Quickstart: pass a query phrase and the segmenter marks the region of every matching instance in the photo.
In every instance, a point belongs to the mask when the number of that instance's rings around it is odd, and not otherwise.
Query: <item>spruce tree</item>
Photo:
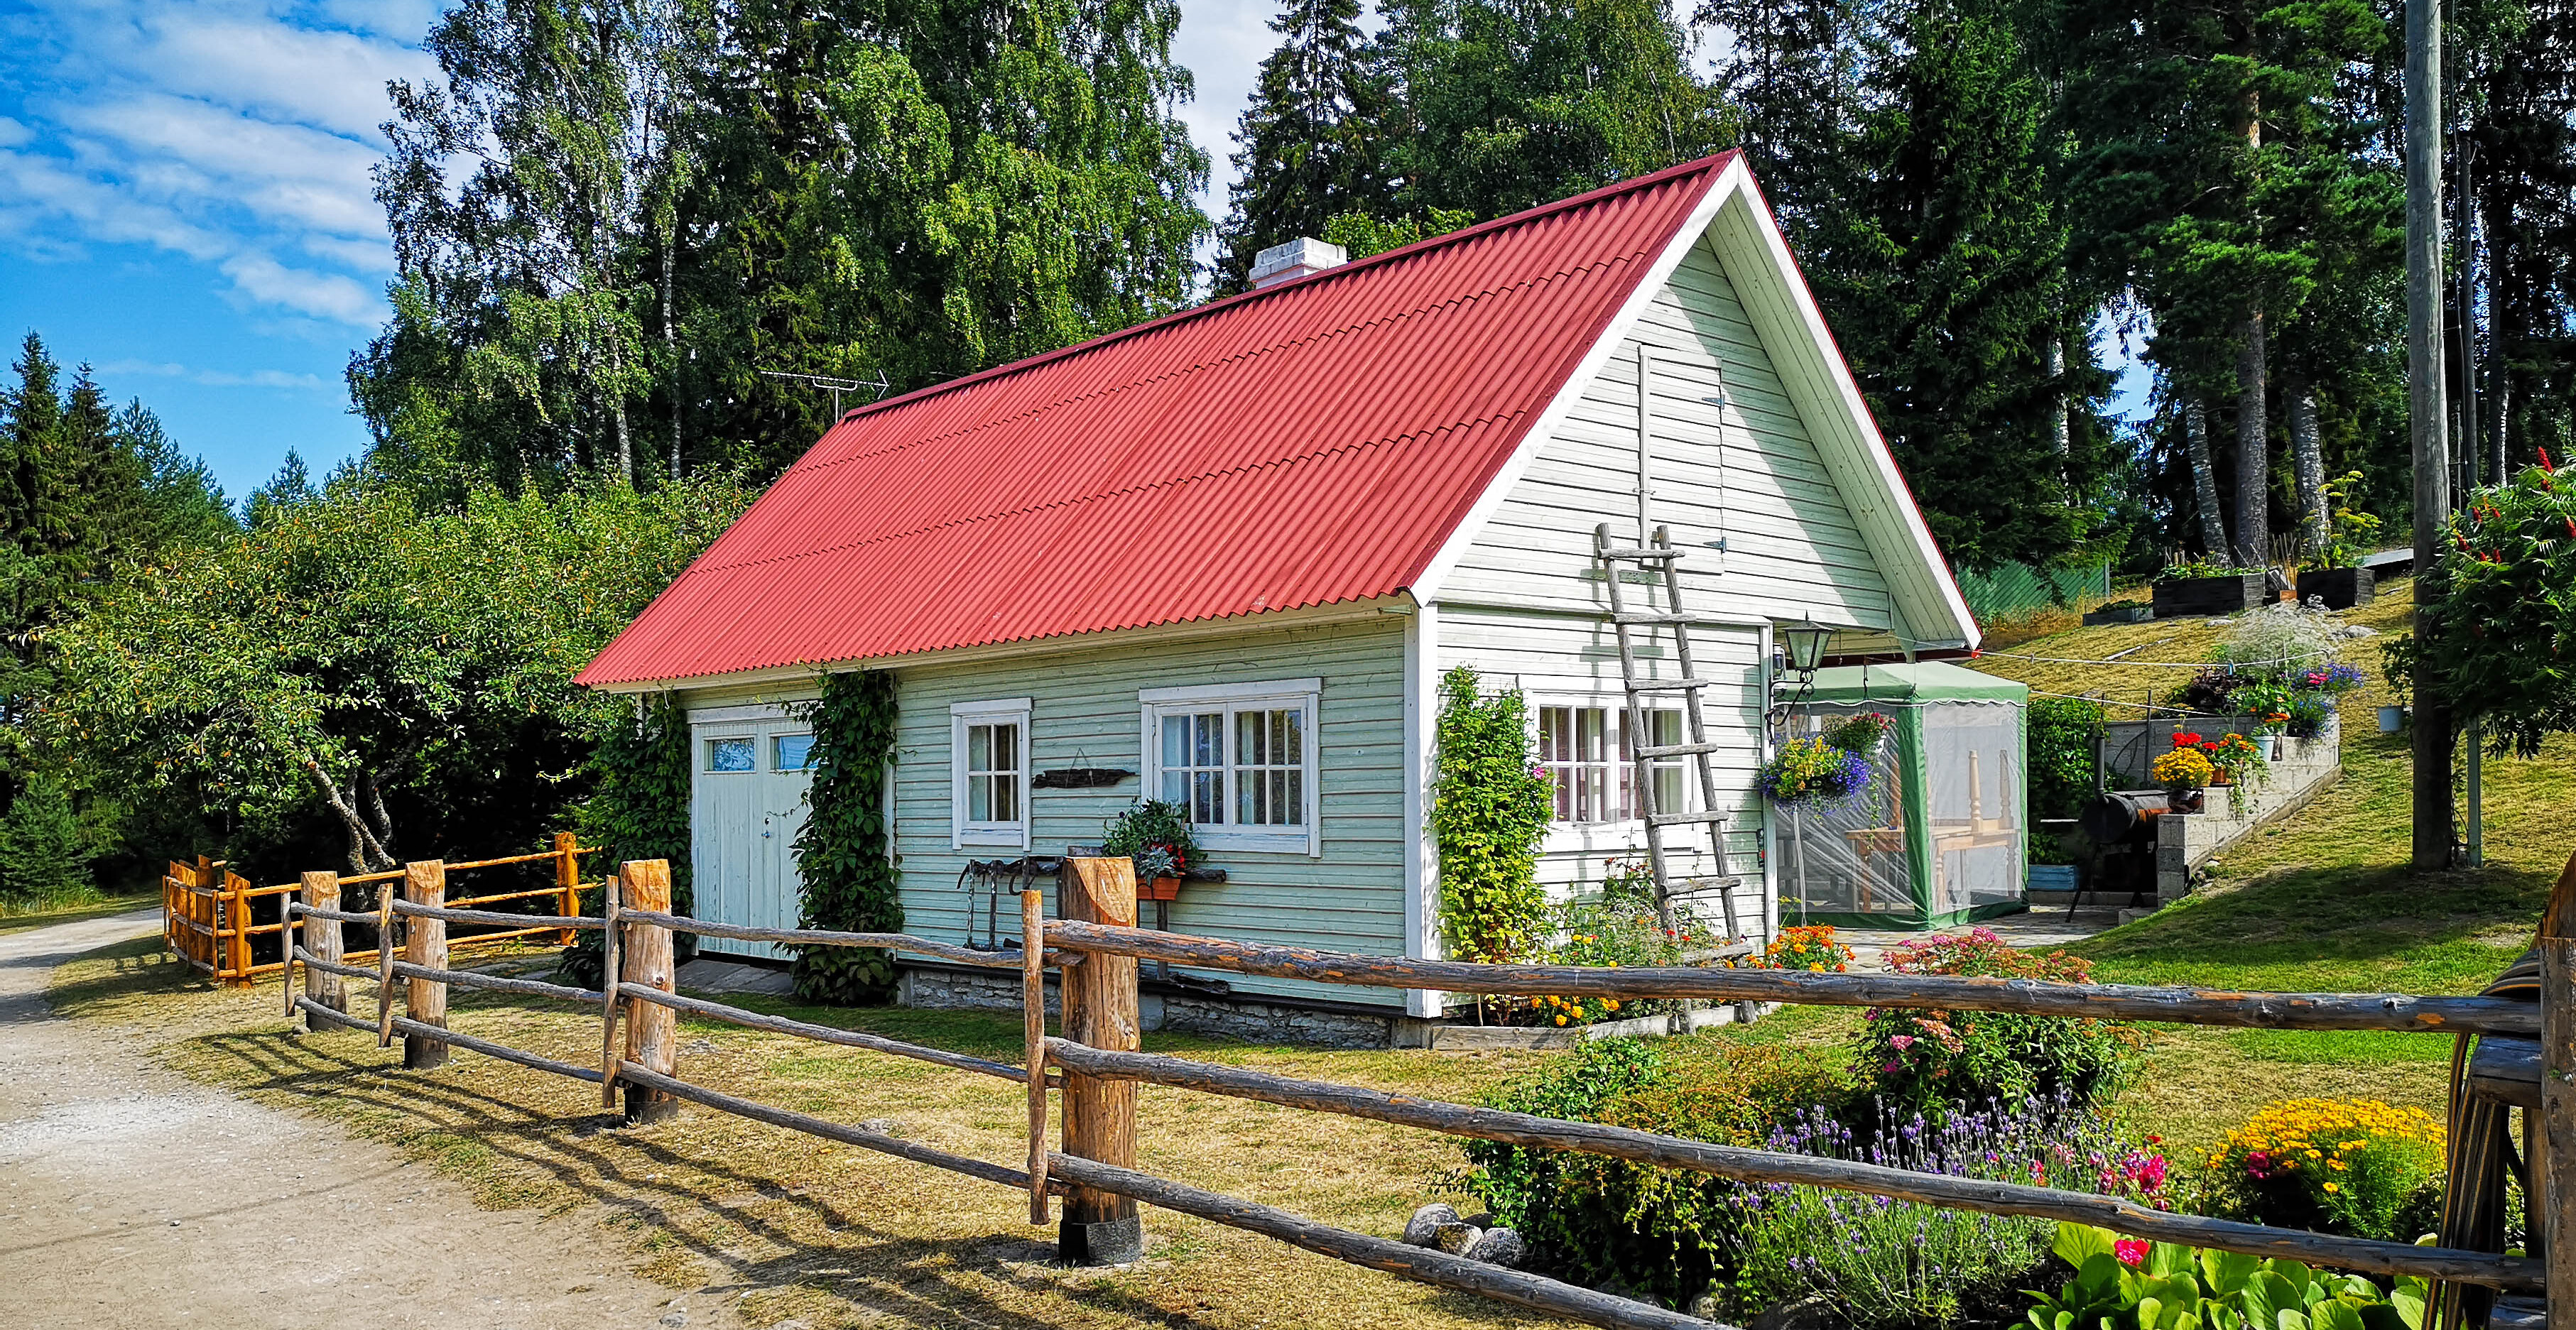
[[[1690,73],[1690,37],[1665,0],[1590,0],[1573,6],[1546,0],[1395,0],[1384,8],[1388,25],[1372,44],[1373,56],[1387,72],[1403,134],[1387,157],[1400,181],[1393,215],[1427,216],[1427,209],[1463,210],[1484,221],[1715,152],[1733,142],[1734,128],[1723,100]]]
[[[2094,497],[2116,458],[2097,406],[2106,388],[2074,310],[2065,269],[2066,227],[2049,194],[2042,123],[2045,105],[2012,31],[1947,0],[1915,8],[1873,79],[1881,95],[1824,163],[1811,163],[1794,227],[1808,277],[1905,476],[1950,560],[1982,571],[2011,560],[2050,564],[2089,548],[2103,533]],[[2068,369],[2063,348],[2079,350]]]
[[[1341,214],[1381,217],[1393,202],[1382,159],[1387,137],[1396,129],[1391,98],[1358,25],[1360,0],[1292,0],[1268,25],[1283,41],[1261,64],[1253,100],[1237,122],[1233,162],[1239,177],[1229,190],[1230,213],[1218,232],[1222,249],[1216,276],[1220,293],[1244,289],[1254,255],[1263,248],[1301,237],[1323,238],[1327,223]]]

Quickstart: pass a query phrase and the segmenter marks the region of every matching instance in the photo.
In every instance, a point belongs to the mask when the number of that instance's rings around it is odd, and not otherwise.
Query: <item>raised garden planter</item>
[[[2124,606],[2093,611],[2082,614],[2082,624],[2089,626],[2152,621],[2156,612],[2153,606]]]
[[[2153,585],[2153,613],[2155,618],[2233,614],[2264,603],[2269,599],[2265,575],[2259,571],[2232,576],[2159,581]]]
[[[2375,594],[2375,572],[2365,567],[2346,568],[2305,570],[2298,575],[2296,589],[2297,598],[2304,605],[2312,596],[2321,597],[2327,609],[2342,610],[2373,602]]]

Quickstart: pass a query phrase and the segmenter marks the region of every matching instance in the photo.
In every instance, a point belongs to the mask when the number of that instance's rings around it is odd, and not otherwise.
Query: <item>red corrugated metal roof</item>
[[[1344,602],[1392,594],[1414,583],[1724,168],[1726,157],[1704,160],[850,412],[580,675],[583,684],[616,685],[915,653]]]

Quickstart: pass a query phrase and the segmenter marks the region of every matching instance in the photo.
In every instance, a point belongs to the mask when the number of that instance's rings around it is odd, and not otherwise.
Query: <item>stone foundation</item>
[[[1140,1019],[1145,1031],[1169,1030],[1239,1039],[1251,1043],[1287,1043],[1313,1047],[1375,1049],[1397,1044],[1397,1025],[1428,1025],[1395,1012],[1278,1000],[1247,994],[1217,995],[1188,992],[1146,980],[1140,990]],[[1022,1010],[1022,981],[1018,972],[930,966],[905,966],[900,973],[896,1002],[906,1007],[1011,1011]],[[1055,976],[1048,976],[1047,1012],[1060,1015],[1060,1000]]]

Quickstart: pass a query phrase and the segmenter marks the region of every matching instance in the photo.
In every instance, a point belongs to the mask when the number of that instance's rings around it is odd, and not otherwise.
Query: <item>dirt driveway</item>
[[[0,1269],[0,1325],[155,1330],[164,1327],[467,1327],[522,1330],[733,1324],[700,1296],[680,1296],[629,1273],[630,1258],[584,1219],[477,1210],[460,1187],[382,1147],[352,1140],[327,1124],[278,1112],[184,1080],[154,1064],[142,1038],[55,1018],[42,998],[49,971],[76,954],[158,929],[157,909],[0,935]],[[327,1223],[331,1240],[311,1236]]]

